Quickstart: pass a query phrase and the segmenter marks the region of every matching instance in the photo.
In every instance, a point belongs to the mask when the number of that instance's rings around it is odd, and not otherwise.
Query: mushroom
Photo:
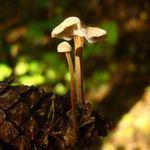
[[[70,17],[66,19],[63,22],[55,28],[53,30],[51,35],[54,37],[62,39],[69,41],[72,39],[74,39],[75,51],[74,53],[75,57],[75,69],[76,83],[77,101],[79,105],[81,105],[85,103],[84,99],[83,86],[83,58],[82,54],[84,43],[84,39],[86,39],[89,43],[93,43],[100,40],[106,35],[106,31],[96,27],[88,27],[81,23],[80,19],[76,17]]]
[[[97,27],[87,27],[87,36],[86,34],[85,38],[89,43],[93,43],[98,42],[103,40],[106,35],[106,31]]]
[[[72,61],[70,53],[71,51],[71,47],[68,42],[63,42],[59,44],[57,48],[57,51],[60,53],[65,53],[69,69],[71,80],[70,84],[71,88],[70,93],[71,97],[72,109],[72,120],[73,128],[76,132],[76,127],[77,129],[76,124],[76,103],[75,88],[75,83],[74,74],[74,70]]]
[[[70,18],[66,18],[61,24],[54,28],[51,34],[52,38],[55,38],[53,37],[61,39],[68,41],[69,41],[76,35],[83,37],[86,35],[86,30],[84,26],[85,25],[81,25],[81,22],[79,18],[75,17],[68,17]]]

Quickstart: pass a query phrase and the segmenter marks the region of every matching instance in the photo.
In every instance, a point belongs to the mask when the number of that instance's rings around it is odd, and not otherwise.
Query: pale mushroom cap
[[[64,42],[60,43],[57,47],[57,51],[60,53],[66,52],[70,52],[72,48],[71,47],[69,43],[67,42]]]
[[[86,28],[84,25],[81,25],[81,22],[79,18],[75,17],[70,17],[68,18],[67,18],[59,25],[55,28],[53,30],[51,34],[52,38],[56,37],[57,38],[63,39],[67,41],[70,41],[73,37],[73,36],[77,35],[83,37],[85,36]]]
[[[102,40],[106,35],[107,34],[106,31],[97,27],[87,27],[87,33],[86,37],[85,37],[88,42],[91,43],[92,43]]]
[[[84,37],[89,43],[93,43],[99,41],[100,41],[105,37],[106,33],[106,31],[97,27],[88,27],[82,23],[81,22],[79,18],[75,17],[70,17],[68,18],[67,18],[55,28],[53,30],[51,34],[52,38],[57,37],[55,38],[63,39],[67,41],[69,41],[76,35],[82,37]]]

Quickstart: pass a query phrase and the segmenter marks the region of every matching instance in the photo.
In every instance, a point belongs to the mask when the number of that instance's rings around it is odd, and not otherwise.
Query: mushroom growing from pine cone
[[[70,17],[66,19],[55,28],[53,30],[51,34],[52,37],[54,38],[54,37],[62,39],[69,41],[72,39],[74,39],[75,52],[74,51],[75,59],[75,71],[76,83],[77,101],[79,105],[83,105],[85,102],[84,98],[83,81],[83,53],[84,39],[86,39],[89,43],[93,43],[99,41],[105,37],[106,33],[106,31],[97,27],[88,27],[81,22],[79,18],[75,17]]]
[[[76,127],[77,129],[76,124],[76,99],[75,90],[75,86],[74,71],[73,64],[70,53],[71,51],[71,47],[68,42],[63,42],[59,44],[57,48],[58,53],[65,53],[69,69],[71,81],[70,85],[71,89],[70,91],[72,92],[70,92],[71,96],[72,110],[72,122],[74,131],[76,132]]]

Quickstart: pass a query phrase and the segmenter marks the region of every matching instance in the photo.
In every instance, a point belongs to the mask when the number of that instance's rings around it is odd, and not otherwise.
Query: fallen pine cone
[[[32,86],[20,85],[14,86],[10,86],[11,80],[5,82],[0,82],[0,147],[5,150],[8,149],[28,150],[30,149],[35,150],[46,149],[44,150],[69,149],[73,149],[75,142],[77,146],[86,147],[88,143],[92,144],[92,141],[97,137],[102,136],[106,136],[108,131],[112,128],[111,123],[107,120],[98,115],[98,113],[92,110],[90,104],[86,104],[77,110],[78,116],[78,125],[79,131],[77,137],[78,138],[74,138],[71,125],[71,118],[67,115],[71,110],[71,103],[69,97],[60,97],[56,95],[51,92],[46,92],[42,89]]]

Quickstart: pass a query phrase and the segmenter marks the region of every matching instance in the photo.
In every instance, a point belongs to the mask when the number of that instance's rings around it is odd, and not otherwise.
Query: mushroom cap
[[[69,43],[67,42],[61,42],[57,47],[57,51],[60,53],[66,52],[64,53],[69,52],[70,52],[72,48],[71,47]]]
[[[75,17],[70,17],[68,18],[67,18],[55,28],[53,30],[51,34],[52,38],[56,37],[57,38],[63,39],[67,41],[70,41],[73,37],[74,35],[78,35],[83,37],[85,34],[83,33],[87,31],[84,29],[84,25],[81,25],[81,22],[79,18]]]
[[[88,27],[82,23],[81,22],[79,18],[75,17],[71,17],[67,18],[55,28],[53,30],[51,34],[52,38],[57,37],[55,38],[63,39],[67,41],[69,41],[76,35],[81,36],[79,37],[84,37],[89,43],[93,43],[99,41],[101,41],[105,36],[106,35],[106,31],[97,27]]]
[[[98,41],[101,41],[106,35],[107,34],[106,31],[100,28],[96,27],[87,27],[87,33],[85,39],[90,43],[94,43]]]

